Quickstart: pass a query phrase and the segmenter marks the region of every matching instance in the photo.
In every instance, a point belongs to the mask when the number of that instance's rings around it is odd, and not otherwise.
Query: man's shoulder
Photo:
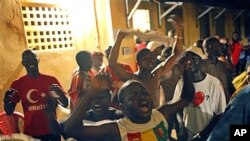
[[[56,77],[51,75],[44,74],[40,74],[41,77],[47,78],[56,79]]]
[[[40,74],[40,79],[45,80],[48,82],[57,83],[59,84],[59,82],[57,78],[53,76],[44,74]]]
[[[240,101],[244,100],[245,101],[246,99],[248,103],[250,99],[250,85],[249,84],[240,89],[238,93],[235,98],[240,99],[242,100]]]
[[[23,76],[17,79],[12,82],[12,86],[21,84],[22,83],[26,81],[27,81],[28,77],[26,74],[25,76]]]
[[[28,78],[30,76],[27,75],[25,75],[15,80],[16,81],[22,81]]]
[[[213,83],[221,83],[219,79],[216,77],[208,73],[206,73],[206,79],[204,79],[204,80],[208,79],[206,80],[209,80]]]

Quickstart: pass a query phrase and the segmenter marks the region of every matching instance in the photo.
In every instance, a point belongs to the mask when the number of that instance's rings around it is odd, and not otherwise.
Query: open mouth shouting
[[[149,105],[147,101],[143,101],[143,103],[142,101],[139,107],[142,112],[148,112],[149,110]]]
[[[93,106],[96,112],[97,111],[101,111],[103,108],[103,106],[98,104],[97,104],[93,105]]]

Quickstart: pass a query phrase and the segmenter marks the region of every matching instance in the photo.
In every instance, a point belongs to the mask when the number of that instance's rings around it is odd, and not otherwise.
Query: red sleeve
[[[126,64],[123,65],[126,71],[129,72],[133,73],[133,72],[130,66]]]

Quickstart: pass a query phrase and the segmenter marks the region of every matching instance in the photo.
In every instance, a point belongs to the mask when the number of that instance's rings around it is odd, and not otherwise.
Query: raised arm
[[[80,101],[76,107],[73,111],[70,117],[65,121],[64,128],[64,132],[65,132],[67,136],[72,137],[78,140],[82,140],[86,139],[93,140],[99,139],[99,140],[103,139],[102,140],[108,139],[106,140],[112,139],[110,140],[114,139],[114,138],[119,140],[120,139],[119,130],[117,124],[114,122],[97,125],[87,126],[82,124],[84,123],[82,122],[85,116],[86,111],[89,109],[88,106],[89,104],[90,106],[91,98],[95,93],[100,92],[102,91],[98,89],[92,89],[90,92],[85,94],[80,100]]]
[[[183,28],[180,21],[178,17],[174,16],[172,16],[171,19],[171,21],[174,26],[176,31],[176,35],[175,36],[176,42],[174,44],[172,54],[169,58],[169,59],[166,60],[157,66],[153,71],[153,73],[155,73],[161,75],[166,72],[170,71],[175,63],[176,60],[180,55],[182,51],[183,41]]]
[[[170,43],[171,39],[172,38],[164,35],[163,35],[155,33],[144,33],[140,31],[136,30],[138,31],[134,31],[134,35],[139,37],[145,41],[157,41],[165,43],[166,46],[167,44],[167,47]]]
[[[110,55],[108,61],[109,61],[109,65],[120,79],[123,81],[129,80],[130,79],[134,77],[134,75],[133,74],[126,71],[122,65],[120,65],[117,61],[119,54],[120,47],[122,42],[123,38],[130,33],[132,33],[132,31],[125,31],[119,30],[117,34],[117,36],[114,46],[112,47]]]
[[[4,109],[7,115],[11,115],[14,111],[16,106],[16,103],[11,102],[11,97],[16,93],[15,90],[11,89],[10,89],[6,91],[5,94],[3,101],[4,103]]]

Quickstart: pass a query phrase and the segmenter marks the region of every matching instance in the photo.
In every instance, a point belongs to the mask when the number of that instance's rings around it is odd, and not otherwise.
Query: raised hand
[[[132,35],[134,31],[133,29],[119,29],[117,32],[117,36],[121,38],[124,38],[129,35]]]
[[[182,26],[183,24],[182,20],[177,16],[175,15],[170,15],[169,19],[167,21],[172,23],[173,26],[176,27]]]
[[[11,98],[16,92],[17,94],[17,91],[13,89],[10,89],[5,92],[4,100],[3,98],[4,103],[7,103],[5,104],[10,103],[11,103]]]
[[[65,92],[63,90],[58,84],[53,84],[49,86],[50,97],[51,96],[55,98],[59,98],[62,94],[63,96]]]
[[[109,75],[98,74],[98,76],[97,74],[93,80],[93,88],[104,88],[111,89],[112,87],[112,81]]]

